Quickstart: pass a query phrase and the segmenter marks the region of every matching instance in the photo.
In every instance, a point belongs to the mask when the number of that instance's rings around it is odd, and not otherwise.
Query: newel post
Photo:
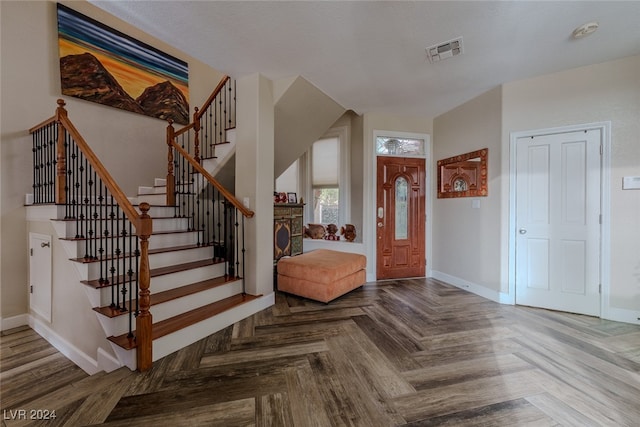
[[[175,186],[174,167],[173,146],[172,144],[175,138],[173,124],[172,126],[173,120],[169,119],[169,124],[167,128],[167,139],[166,141],[168,149],[168,170],[166,180],[166,202],[167,206],[175,206]]]
[[[195,111],[193,117],[193,123],[195,135],[194,138],[194,160],[200,164],[200,142],[199,138],[200,126],[200,121],[198,113],[198,107],[195,107]]]
[[[148,246],[149,244],[148,240],[152,232],[152,220],[148,213],[150,206],[148,203],[144,202],[139,205],[141,212],[136,229],[136,233],[140,240],[139,294],[139,312],[136,318],[137,364],[137,369],[142,372],[148,370],[152,367],[152,315],[150,312],[150,274]]]
[[[57,102],[58,106],[56,110],[57,135],[56,156],[56,170],[55,193],[55,204],[66,204],[66,193],[65,189],[66,183],[66,171],[65,140],[65,129],[61,122],[62,117],[67,118],[67,112],[64,107],[66,104],[63,99],[58,99]]]

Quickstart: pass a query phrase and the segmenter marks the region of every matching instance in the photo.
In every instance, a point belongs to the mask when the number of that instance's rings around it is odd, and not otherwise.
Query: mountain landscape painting
[[[170,119],[179,124],[189,124],[188,79],[188,67],[187,63],[128,36],[58,3],[57,7],[58,25],[58,40],[62,94],[87,100],[165,120]]]

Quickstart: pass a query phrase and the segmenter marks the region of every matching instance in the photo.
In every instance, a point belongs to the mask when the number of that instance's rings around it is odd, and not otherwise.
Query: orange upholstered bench
[[[366,257],[363,255],[323,249],[318,249],[294,257],[282,258],[278,261],[277,268],[278,277],[277,282],[277,288],[281,291],[326,303],[363,285],[366,280]]]

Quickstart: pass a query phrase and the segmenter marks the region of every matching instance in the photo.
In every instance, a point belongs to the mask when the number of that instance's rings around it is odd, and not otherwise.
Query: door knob
[[[380,229],[381,228],[383,227],[383,223],[382,222],[378,222],[377,225]]]
[[[521,228],[520,230],[519,228],[519,233],[523,235],[527,233],[527,230],[523,228]]]
[[[42,248],[46,247],[50,247],[50,243],[48,242],[41,242],[41,246]]]

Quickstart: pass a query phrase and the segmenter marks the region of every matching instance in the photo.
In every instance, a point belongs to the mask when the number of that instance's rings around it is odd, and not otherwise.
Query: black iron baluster
[[[217,240],[218,250],[217,252],[219,261],[222,257],[223,252],[224,254],[224,247],[225,243],[223,238],[222,225],[221,221],[223,218],[223,214],[220,212],[223,207],[222,202],[223,200],[219,190],[217,190],[216,206],[217,210]]]
[[[121,252],[117,255],[119,256],[118,265],[122,266],[121,272],[122,280],[121,289],[122,297],[122,301],[121,312],[125,312],[127,309],[126,301],[127,303],[127,282],[128,282],[126,273],[127,271],[126,267],[127,255],[127,230],[126,232],[127,221],[126,216],[123,211],[119,208],[119,216],[121,213],[122,227],[122,231],[118,235],[119,247],[122,246]]]
[[[109,270],[110,274],[111,296],[112,298],[111,307],[115,309],[119,308],[119,296],[117,292],[117,286],[115,261],[113,235],[114,237],[114,224],[115,216],[113,195],[109,196],[110,201],[109,208],[110,206],[109,219],[109,230],[106,231],[107,240],[108,256],[110,259],[110,268]]]
[[[233,206],[233,210],[235,218],[234,227],[234,231],[232,239],[232,244],[235,249],[235,272],[236,278],[239,278],[239,254],[238,233],[238,229],[239,225],[238,218],[238,209]]]
[[[104,285],[105,281],[106,260],[104,255],[105,249],[105,237],[104,233],[105,227],[105,222],[107,218],[106,204],[104,202],[103,192],[103,188],[105,188],[105,194],[106,192],[106,188],[100,179],[99,185],[98,208],[100,217],[99,218],[99,232],[97,241],[99,241],[99,247],[97,251],[100,263],[100,276],[99,283]]]
[[[115,230],[112,230],[112,243],[115,247],[114,254],[115,276],[115,280],[117,300],[116,306],[121,309],[124,305],[124,300],[122,301],[122,305],[120,305],[120,296],[119,289],[121,284],[120,265],[120,255],[121,251],[120,246],[121,239],[120,238],[120,208],[116,203],[115,207]]]
[[[51,203],[56,203],[56,194],[57,164],[57,144],[56,127],[52,127],[51,153],[52,162],[51,177],[50,175],[51,182],[49,195],[51,198],[47,201]]]
[[[72,173],[71,169],[72,163],[72,148],[70,144],[70,137],[65,131],[64,142],[65,160],[65,164],[67,168],[65,175],[65,197],[66,205],[65,212],[66,210],[65,219],[69,219],[73,217],[73,211],[72,205],[70,202],[72,197],[71,196],[73,190],[72,183]]]
[[[212,144],[213,142],[211,137],[213,134],[212,135],[213,129],[213,125],[212,110],[210,104],[207,110],[208,110],[206,115],[207,119],[208,135],[210,135],[206,138],[207,142],[208,158],[213,158],[214,157],[212,153]]]
[[[48,184],[49,172],[49,160],[48,143],[50,136],[48,133],[44,140],[41,148],[42,150],[41,166],[42,188],[42,194],[44,202],[47,202],[49,198],[48,194],[49,188]]]
[[[225,109],[228,110],[228,120],[227,124],[225,128],[225,141],[227,140],[226,136],[226,132],[231,126],[232,121],[231,119],[232,115],[230,110],[232,105],[231,100],[231,89],[232,91],[231,84],[231,80],[228,80],[226,84],[227,86],[228,84],[228,100],[226,103]]]
[[[89,235],[88,231],[91,219],[89,208],[89,199],[88,195],[89,191],[88,187],[89,175],[89,165],[88,160],[83,154],[82,158],[84,159],[84,166],[81,166],[81,173],[86,173],[86,177],[82,179],[81,186],[82,207],[83,229],[83,236],[85,239],[85,254],[84,256],[85,260],[90,259],[90,244]]]
[[[242,233],[242,268],[243,290],[243,294],[247,293],[246,292],[246,276],[245,269],[246,261],[245,254],[246,250],[245,243],[245,217],[243,214],[241,217],[242,225],[242,229],[241,227]]]
[[[55,148],[53,136],[52,134],[50,140],[49,138],[47,153],[48,151],[47,170],[47,185],[48,183],[46,194],[47,204],[56,200],[53,196],[55,193],[55,163],[56,165]]]
[[[139,312],[139,287],[140,271],[139,267],[140,263],[140,257],[139,240],[137,235],[135,235],[135,260],[135,316],[138,316]]]
[[[226,198],[223,203],[223,220],[224,240],[223,238],[224,246],[224,252],[225,274],[225,278],[230,278],[229,256],[228,223],[229,222],[228,215],[228,210]]]
[[[134,296],[132,286],[133,276],[133,258],[135,254],[133,250],[133,245],[132,238],[135,236],[132,230],[132,223],[128,221],[128,234],[127,238],[129,243],[129,252],[128,257],[129,263],[129,267],[127,271],[127,277],[129,296],[128,310],[129,310],[128,317],[129,315],[129,332],[128,337],[131,338],[133,337],[133,322],[134,308],[133,298],[137,298],[137,294]]]
[[[32,158],[33,168],[32,172],[33,176],[33,181],[32,188],[33,190],[34,204],[40,203],[38,191],[37,186],[38,179],[37,174],[37,149],[38,141],[42,134],[42,130],[38,130],[32,134]]]

